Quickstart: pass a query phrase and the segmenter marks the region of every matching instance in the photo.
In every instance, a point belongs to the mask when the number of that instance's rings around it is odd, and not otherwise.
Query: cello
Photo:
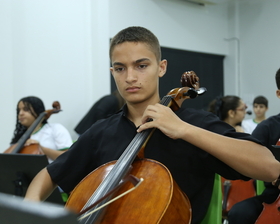
[[[79,223],[98,223],[107,224],[132,223],[136,224],[155,223],[190,223],[191,219],[191,208],[189,200],[185,194],[181,191],[168,170],[164,165],[154,160],[143,158],[143,152],[146,144],[155,129],[150,129],[137,133],[118,160],[107,163],[99,167],[86,176],[72,191],[65,207],[79,214],[78,215]],[[161,104],[168,106],[174,110],[178,110],[185,99],[194,98],[199,95],[201,95],[207,90],[204,88],[199,88],[199,80],[195,73],[191,71],[183,74],[181,81],[183,87],[171,90],[168,95],[161,100]],[[127,179],[134,179],[131,181],[135,187],[131,189],[131,185]],[[128,213],[132,207],[133,211]],[[119,197],[112,197],[117,195]]]
[[[255,223],[256,224],[279,224],[280,220],[280,194],[275,201],[271,204],[262,203],[264,207],[261,213]]]
[[[17,154],[15,153],[28,154],[42,154],[42,153],[38,145],[39,144],[32,144],[28,146],[24,146],[25,142],[29,139],[32,133],[36,128],[39,124],[41,124],[44,119],[48,119],[53,113],[57,113],[61,111],[60,107],[60,103],[58,101],[54,101],[52,105],[53,107],[53,109],[47,110],[41,113],[32,124],[21,137],[16,144],[13,145],[4,151],[4,153]]]

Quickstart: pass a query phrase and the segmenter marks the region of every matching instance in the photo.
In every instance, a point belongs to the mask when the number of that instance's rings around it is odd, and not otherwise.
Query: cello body
[[[143,177],[144,179],[143,183],[133,191],[108,205],[106,209],[106,215],[102,217],[100,223],[105,224],[119,224],[128,223],[139,224],[158,223],[162,224],[183,223],[189,224],[191,220],[191,208],[190,203],[186,195],[179,189],[178,185],[174,182],[170,173],[166,167],[160,163],[156,161],[148,159],[143,159],[137,160],[132,164],[131,174],[139,178]],[[66,204],[66,208],[78,212],[81,210],[89,198],[100,184],[104,178],[111,170],[116,162],[110,162],[99,167],[84,178],[76,187],[72,192]],[[129,189],[131,184],[127,183],[119,189],[115,195],[116,196]]]
[[[229,211],[232,207],[235,204],[248,198],[250,198],[256,196],[256,192],[253,179],[247,181],[241,180],[228,180],[222,177],[221,176],[221,181],[223,185],[222,189],[223,195],[223,210],[222,208],[223,217],[226,218]]]
[[[279,224],[280,222],[280,194],[274,203],[269,204],[263,203],[264,208],[263,209],[263,210],[255,223],[256,224]]]
[[[20,149],[19,153],[22,154],[28,154],[37,155],[41,155],[43,154],[41,150],[40,149],[38,144],[32,144],[28,146],[24,146],[24,147]],[[16,146],[16,144],[11,146],[6,150],[5,149],[4,153],[13,153],[13,151]]]

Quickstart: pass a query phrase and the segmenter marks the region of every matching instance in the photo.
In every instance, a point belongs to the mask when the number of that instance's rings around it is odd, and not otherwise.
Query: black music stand
[[[28,224],[32,223],[49,224],[78,224],[77,219],[77,215],[64,208],[64,206],[51,203],[47,202],[39,203],[28,201],[23,201],[21,197],[14,196],[0,193],[0,216],[1,224]]]
[[[46,156],[44,155],[15,154],[6,154],[0,153],[0,192],[16,196],[24,197],[27,189],[32,179],[36,176],[38,172],[49,164]],[[61,194],[57,187],[54,192],[50,195],[46,201],[49,202],[64,205]]]

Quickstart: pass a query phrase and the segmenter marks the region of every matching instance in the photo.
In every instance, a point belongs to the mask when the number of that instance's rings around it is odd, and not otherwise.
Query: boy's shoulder
[[[280,123],[280,114],[276,114],[278,115],[274,115],[269,117],[258,124],[259,127],[261,128],[275,126],[279,127]]]
[[[279,122],[280,122],[280,112],[279,114],[273,115],[269,117],[262,122],[260,123],[262,123],[265,122],[263,123],[268,122],[276,122],[274,121]]]

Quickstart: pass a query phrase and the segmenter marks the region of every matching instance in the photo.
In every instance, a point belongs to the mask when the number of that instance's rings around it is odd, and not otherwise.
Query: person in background
[[[96,102],[75,128],[74,130],[80,135],[84,133],[90,126],[98,120],[104,118],[105,118],[117,112],[125,103],[124,99],[121,96],[118,91],[119,90],[115,90],[112,94],[104,96]]]
[[[209,109],[207,110],[215,114],[223,121],[234,127],[237,132],[244,132],[243,128],[241,127],[241,123],[245,116],[247,107],[240,97],[232,95],[228,95],[223,97],[219,97],[215,99],[209,104]]]
[[[48,157],[49,162],[51,162],[68,149],[69,149],[72,144],[72,139],[67,129],[62,125],[58,123],[49,123],[45,118],[35,129],[25,143],[25,146],[28,146],[32,144],[38,144],[40,151]],[[21,98],[17,104],[17,109],[16,126],[14,131],[14,135],[11,142],[13,148],[19,140],[33,123],[40,114],[45,111],[45,107],[41,99],[37,97],[33,96]]]
[[[83,178],[98,167],[110,161],[117,160],[134,138],[136,134],[151,128],[155,128],[153,134],[145,145],[145,158],[153,159],[165,165],[171,173],[174,180],[190,200],[192,212],[191,224],[199,224],[204,217],[208,208],[212,193],[215,172],[233,179],[242,179],[257,178],[269,181],[276,180],[280,172],[280,164],[273,156],[270,151],[263,146],[249,134],[235,132],[233,128],[219,119],[213,114],[206,111],[189,108],[180,108],[175,112],[160,103],[159,86],[159,78],[166,74],[167,60],[161,58],[160,44],[156,36],[146,28],[133,26],[121,30],[112,40],[110,46],[111,72],[120,93],[126,102],[122,110],[106,119],[102,119],[96,122],[83,134],[77,140],[68,151],[63,154],[45,168],[34,178],[27,191],[25,200],[40,201],[45,200],[52,191],[59,185],[65,192],[71,192]],[[137,208],[141,210],[141,205]]]
[[[238,203],[233,206],[229,212],[228,221],[229,219],[229,224],[254,224],[259,216],[263,209],[263,203],[271,204],[275,201],[280,193],[279,189],[271,182],[265,182],[265,189],[262,194],[245,200]],[[266,119],[259,123],[252,133],[252,136],[261,141],[263,145],[267,147],[268,149],[272,150],[274,144],[275,146],[279,140],[280,136],[280,114],[277,114]],[[280,67],[276,73],[275,78],[277,87],[276,94],[277,97],[280,98]]]
[[[244,132],[243,128],[241,127],[241,123],[245,116],[247,107],[240,97],[232,95],[228,95],[223,97],[218,97],[212,101],[209,105],[209,111],[217,115],[220,119],[234,128],[238,132]],[[228,211],[232,205],[230,202],[232,201],[232,197],[234,197],[236,201],[240,201],[253,195],[254,195],[255,191],[254,191],[248,195],[243,193],[245,189],[247,192],[249,188],[250,193],[253,186],[253,182],[250,182],[242,180],[231,180],[221,175],[221,181],[223,188],[223,211],[222,209],[224,223],[226,223],[227,218],[228,214]],[[242,192],[241,196],[238,198],[235,197],[235,192]],[[232,194],[227,193],[231,192]]]
[[[253,102],[253,111],[255,115],[255,118],[251,119],[244,119],[242,122],[242,127],[244,130],[244,132],[251,134],[256,127],[259,123],[266,119],[266,117],[265,115],[268,109],[268,99],[263,96],[259,96],[255,98]]]

